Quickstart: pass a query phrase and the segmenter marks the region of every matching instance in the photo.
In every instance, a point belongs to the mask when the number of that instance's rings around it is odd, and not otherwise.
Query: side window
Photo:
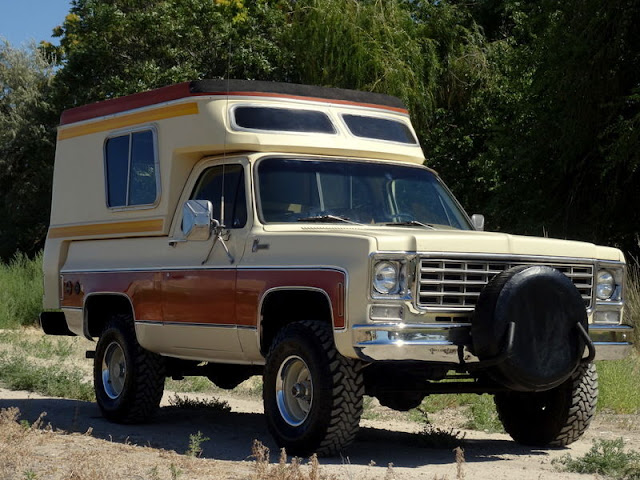
[[[243,166],[235,163],[230,165],[221,165],[208,168],[202,174],[195,187],[190,199],[212,201],[215,215],[227,228],[241,228],[245,226],[247,220],[246,197]]]
[[[350,131],[354,135],[358,137],[397,142],[407,144],[417,144],[417,141],[408,126],[401,122],[389,119],[348,114],[341,115]]]
[[[105,160],[107,192],[107,206],[112,207],[124,207],[140,205],[151,205],[157,200],[156,162],[153,131],[147,130],[109,138],[106,143],[105,150]]]
[[[233,119],[236,127],[254,130],[271,131],[335,134],[336,131],[328,115],[323,112],[308,110],[269,107],[247,106],[238,106],[233,109]]]

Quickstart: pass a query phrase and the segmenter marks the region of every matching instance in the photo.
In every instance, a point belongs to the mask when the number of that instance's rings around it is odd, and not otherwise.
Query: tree
[[[51,88],[54,70],[34,46],[24,49],[13,48],[7,41],[0,41],[0,219],[0,258],[7,260],[18,250],[32,255],[42,247],[49,219],[51,192],[51,182],[55,140],[55,127],[57,123],[57,113],[50,100]]]
[[[378,92],[398,96],[407,104],[417,122],[424,123],[434,107],[435,73],[437,62],[430,39],[421,36],[416,22],[404,2],[376,0],[363,1],[355,0],[310,0],[303,2],[298,2],[293,10],[293,17],[288,44],[295,54],[295,81],[319,85]]]
[[[526,233],[542,234],[542,228],[553,236],[574,238],[619,246],[628,252],[638,253],[637,222],[627,213],[640,207],[639,171],[640,143],[638,128],[640,121],[640,40],[635,27],[640,21],[640,4],[629,0],[616,0],[608,2],[571,0],[562,2],[547,0],[510,9],[512,17],[517,19],[510,55],[502,65],[509,68],[505,91],[510,92],[511,102],[495,105],[493,112],[505,120],[495,124],[485,154],[479,158],[494,166],[496,182],[492,197],[486,206],[495,214],[500,226]]]
[[[263,0],[252,2],[247,6],[236,0],[150,0],[143,2],[128,0],[73,0],[70,13],[53,34],[61,39],[59,48],[49,44],[43,46],[48,55],[58,59],[61,68],[55,78],[60,106],[66,108],[199,78],[235,78],[269,80],[288,80],[289,51],[282,44],[282,38],[287,32],[287,10],[284,2]]]
[[[418,34],[424,43],[432,46],[434,51],[430,65],[431,69],[423,74],[433,85],[433,109],[424,123],[418,123],[417,128],[427,159],[427,164],[439,172],[465,206],[475,211],[482,211],[486,203],[486,196],[491,187],[491,170],[476,161],[486,149],[492,123],[496,121],[492,112],[494,99],[499,93],[501,74],[496,61],[499,57],[495,52],[500,52],[501,42],[491,43],[487,41],[468,4],[449,1],[416,1],[410,2],[411,16],[417,24]]]

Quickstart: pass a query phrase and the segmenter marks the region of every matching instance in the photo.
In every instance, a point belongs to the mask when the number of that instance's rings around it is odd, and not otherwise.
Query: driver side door
[[[181,221],[174,222],[174,241],[166,257],[167,261],[161,282],[163,305],[163,323],[168,331],[170,353],[202,360],[231,360],[243,358],[237,331],[235,296],[236,280],[236,266],[242,257],[249,229],[248,212],[246,162],[227,159],[224,163],[213,162],[203,164],[196,173],[196,180],[187,186],[188,196],[183,196],[179,209],[180,220],[185,200],[208,200],[213,204],[214,217],[223,227],[219,236],[213,232],[207,241],[187,240],[183,236]]]

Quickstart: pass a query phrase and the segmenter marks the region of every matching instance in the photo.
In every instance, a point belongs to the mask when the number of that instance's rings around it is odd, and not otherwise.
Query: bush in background
[[[15,328],[19,326],[37,325],[39,314],[42,310],[43,283],[42,276],[42,251],[32,259],[21,253],[17,253],[7,264],[0,262],[0,328]]]
[[[625,323],[635,326],[633,342],[637,352],[640,352],[640,269],[640,265],[637,259],[632,258],[628,260],[628,265],[626,281],[626,286],[624,294],[625,298],[625,308],[624,315]]]

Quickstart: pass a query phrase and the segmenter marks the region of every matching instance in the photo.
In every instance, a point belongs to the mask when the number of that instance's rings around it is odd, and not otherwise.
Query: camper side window
[[[112,208],[155,204],[157,197],[157,172],[156,157],[154,145],[154,135],[151,129],[108,138],[105,147],[105,160],[107,205]]]

